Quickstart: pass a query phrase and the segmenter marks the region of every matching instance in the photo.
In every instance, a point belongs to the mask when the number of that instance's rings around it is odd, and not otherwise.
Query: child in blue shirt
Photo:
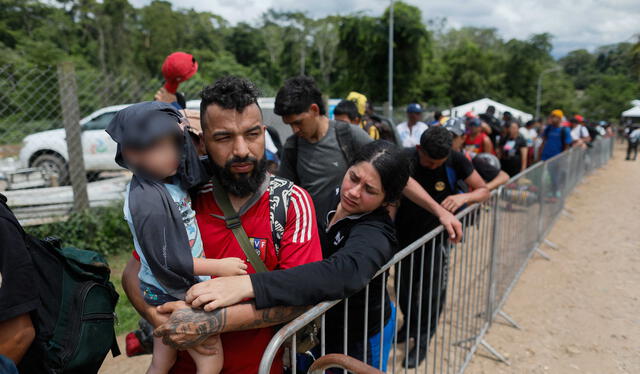
[[[205,180],[206,174],[200,165],[198,157],[191,139],[180,126],[181,114],[169,104],[157,102],[144,102],[132,105],[118,112],[106,130],[119,145],[115,161],[135,174],[127,187],[124,205],[124,215],[132,233],[136,252],[140,256],[141,266],[139,274],[140,286],[145,302],[151,305],[161,305],[167,302],[183,299],[185,293],[191,285],[214,276],[246,275],[247,265],[240,258],[204,259],[203,246],[188,190]],[[161,338],[154,338],[153,358],[147,373],[168,373],[176,359],[177,351],[161,342]],[[196,363],[198,373],[220,373],[223,364],[222,345],[218,339],[215,355],[203,355],[192,349],[188,351]]]

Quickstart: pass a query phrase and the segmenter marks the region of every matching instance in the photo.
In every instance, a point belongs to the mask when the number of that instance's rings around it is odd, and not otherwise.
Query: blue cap
[[[422,107],[417,103],[412,103],[408,105],[406,111],[408,113],[422,113]]]

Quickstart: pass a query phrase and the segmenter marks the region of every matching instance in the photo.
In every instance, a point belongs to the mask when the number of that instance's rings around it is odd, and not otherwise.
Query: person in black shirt
[[[368,300],[367,353],[366,362],[375,367],[385,368],[394,333],[395,310],[390,301],[381,277],[372,278],[381,267],[388,262],[399,249],[393,223],[386,208],[399,199],[409,177],[409,163],[397,147],[387,141],[377,141],[364,145],[352,163],[342,181],[341,187],[337,189],[333,207],[327,214],[323,230],[319,230],[325,260],[278,271],[258,273],[245,276],[217,278],[194,285],[187,293],[186,301],[194,307],[203,306],[206,311],[234,304],[246,299],[254,299],[256,308],[260,309],[281,306],[304,306],[317,304],[322,301],[337,300],[349,297],[348,343],[347,350],[350,356],[364,360],[364,314],[366,303],[365,285],[369,284]],[[344,307],[339,305],[327,312],[325,323],[326,353],[343,352]],[[380,316],[384,310],[384,343],[380,344],[381,329]],[[384,351],[381,363],[378,358],[380,350]]]
[[[419,147],[406,150],[412,166],[412,177],[438,202],[449,211],[455,212],[465,205],[485,201],[489,196],[489,191],[480,175],[475,171],[471,162],[461,153],[452,150],[452,134],[444,127],[432,127],[423,133]],[[405,317],[411,314],[410,321],[411,331],[407,331],[407,321],[399,333],[398,341],[406,341],[408,337],[418,338],[418,303],[420,292],[422,292],[421,322],[418,341],[409,353],[408,368],[418,367],[425,356],[428,342],[436,329],[439,316],[443,308],[446,293],[448,258],[448,246],[439,239],[443,237],[438,235],[436,245],[427,244],[424,256],[425,262],[420,265],[421,253],[417,252],[414,256],[414,264],[412,272],[410,259],[403,260],[400,273],[400,290],[399,305]],[[437,227],[439,223],[437,219],[406,199],[402,199],[396,217],[396,226],[400,248],[404,248]],[[464,182],[473,192],[460,193],[459,182]],[[422,290],[419,289],[421,268],[423,272]]]
[[[500,140],[500,145],[496,148],[498,156],[501,160],[502,169],[512,177],[517,174],[525,170],[527,166],[527,156],[528,150],[526,140],[520,135],[518,123],[512,120],[508,125],[507,130],[507,135]]]
[[[16,365],[20,373],[46,373],[50,372],[44,367],[43,348],[36,340],[37,311],[41,305],[38,292],[26,285],[33,285],[36,277],[36,270],[32,261],[25,242],[25,233],[6,203],[7,199],[4,195],[0,194],[0,242],[2,246],[0,253],[0,354],[12,360]]]

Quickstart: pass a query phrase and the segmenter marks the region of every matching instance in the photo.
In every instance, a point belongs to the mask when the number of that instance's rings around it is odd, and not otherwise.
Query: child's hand
[[[217,260],[218,263],[216,267],[218,269],[214,275],[219,277],[241,275],[246,275],[248,266],[242,259],[233,257],[226,258]]]

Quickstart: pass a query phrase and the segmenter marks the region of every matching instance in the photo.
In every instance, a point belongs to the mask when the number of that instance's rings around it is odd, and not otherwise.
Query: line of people
[[[349,337],[346,348],[341,337],[343,319],[339,307],[331,310],[326,319],[327,353],[347,350],[350,355],[385,369],[398,310],[417,319],[419,307],[414,301],[420,291],[416,268],[432,274],[422,285],[423,300],[443,300],[446,294],[449,247],[440,241],[425,257],[424,263],[415,262],[413,274],[408,263],[402,263],[401,298],[391,301],[381,278],[376,278],[367,296],[363,290],[374,275],[395,253],[441,224],[449,241],[457,244],[462,238],[462,225],[453,215],[467,205],[488,200],[490,192],[529,165],[528,148],[535,147],[537,123],[525,125],[526,134],[511,118],[499,125],[490,110],[478,117],[454,118],[439,117],[428,125],[421,121],[423,107],[414,103],[407,107],[407,121],[397,126],[375,113],[364,95],[353,92],[333,110],[336,120],[330,119],[321,93],[312,78],[301,76],[288,79],[277,93],[274,111],[294,132],[285,142],[277,173],[269,173],[267,131],[258,102],[258,88],[249,80],[237,77],[223,77],[201,91],[200,132],[175,106],[157,101],[131,105],[117,114],[106,130],[118,144],[117,162],[133,172],[123,211],[134,239],[134,251],[124,271],[122,282],[125,293],[140,315],[156,329],[152,363],[147,373],[256,373],[263,353],[274,333],[272,326],[288,321],[318,302],[350,297],[349,310],[351,316],[361,316],[367,307],[371,316],[369,326],[349,324]],[[420,317],[425,322],[417,332],[415,321],[401,327],[398,336],[418,339],[410,354],[409,368],[421,364],[445,303],[439,303],[439,308],[421,308]],[[542,159],[547,159],[578,142],[561,125],[562,112],[555,110],[541,136]],[[14,223],[2,221],[2,237],[10,237],[18,250],[20,238]],[[7,311],[30,312],[17,295],[3,310],[3,323],[18,316],[4,318]],[[273,364],[271,373],[283,373],[282,351]],[[27,351],[7,353],[18,365]],[[22,324],[3,325],[4,332],[21,331]],[[12,282],[0,288],[4,294],[22,286]],[[11,262],[3,258],[0,274],[6,274]],[[382,326],[376,322],[381,313],[385,317]],[[3,204],[3,213],[9,217],[11,211]]]

